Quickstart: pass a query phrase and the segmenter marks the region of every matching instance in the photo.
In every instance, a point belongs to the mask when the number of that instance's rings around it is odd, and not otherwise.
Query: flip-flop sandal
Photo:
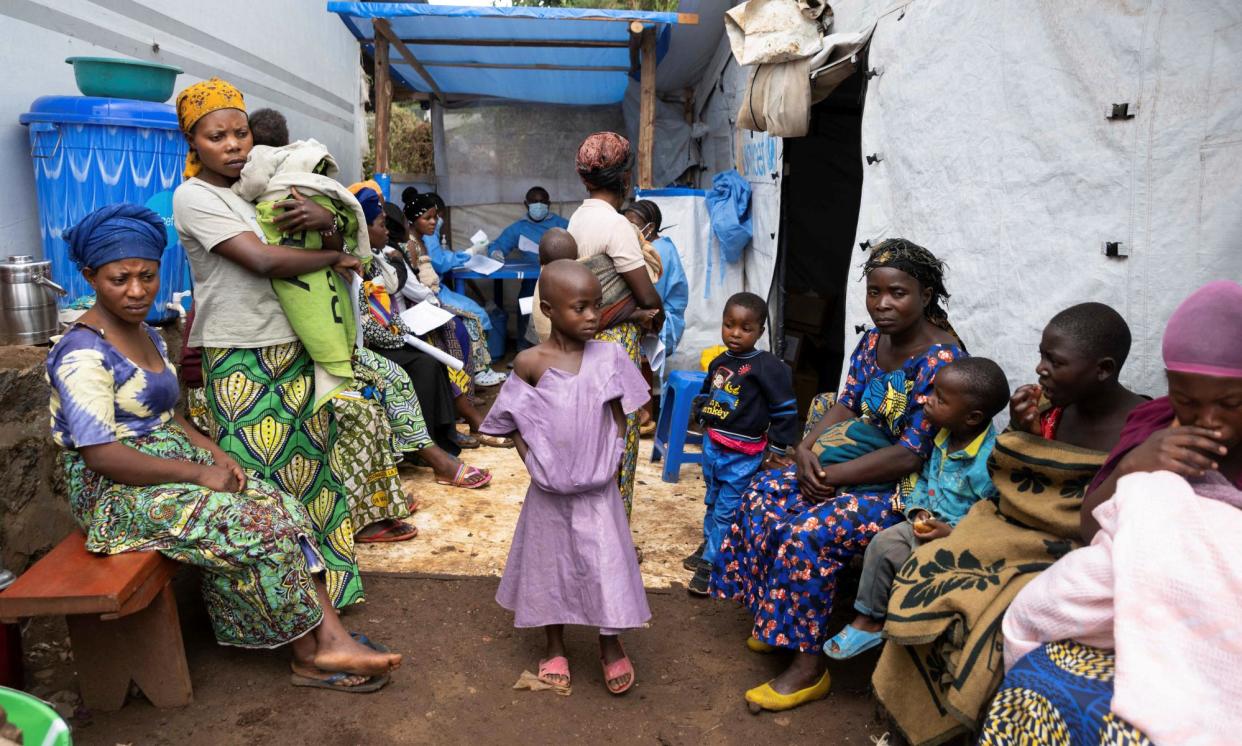
[[[614,695],[622,695],[631,689],[636,680],[636,675],[631,661],[625,653],[622,645],[623,657],[610,664],[606,663],[601,653],[600,661],[603,671],[604,683],[609,692]],[[629,674],[629,680],[624,685],[615,688],[610,682],[626,675]],[[621,646],[619,639],[617,644]]]
[[[355,543],[382,543],[406,541],[416,538],[419,532],[418,527],[398,521],[382,528],[379,532],[365,536],[355,537]]]
[[[554,687],[568,689],[571,684],[571,680],[568,659],[564,656],[557,656],[550,659],[540,661],[538,669],[537,678],[544,683]],[[564,683],[559,683],[545,677],[549,675],[564,676]]]
[[[386,674],[371,677],[361,684],[356,686],[343,686],[338,683],[354,675],[343,673],[334,673],[323,679],[309,677],[294,673],[290,678],[292,686],[325,689],[340,692],[356,694],[372,693],[381,689],[391,681],[390,676]]]
[[[454,435],[456,444],[463,449],[475,449],[480,448],[480,440],[472,435],[466,435],[459,432]]]
[[[389,653],[390,649],[384,644],[370,640],[364,633],[352,632],[349,634],[355,641],[380,653]]]
[[[482,445],[494,448],[514,448],[515,444],[513,440],[509,438],[493,436],[481,433],[475,436]]]
[[[423,506],[423,502],[415,498],[411,498],[407,504],[407,508],[408,512],[412,514],[418,512]]]
[[[458,470],[452,480],[435,479],[438,484],[466,489],[478,489],[487,486],[492,480],[491,473],[459,462]],[[469,481],[480,474],[484,478],[476,482]]]
[[[839,633],[824,643],[823,650],[828,657],[838,660],[845,660],[856,656],[882,643],[883,637],[881,632],[869,632],[858,629],[848,624]],[[838,646],[836,651],[832,650],[833,642]]]
[[[640,426],[639,431],[640,438],[648,438],[653,436],[657,427],[656,422],[652,420]]]

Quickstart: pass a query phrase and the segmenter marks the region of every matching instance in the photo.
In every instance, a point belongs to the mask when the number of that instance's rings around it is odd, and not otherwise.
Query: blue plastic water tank
[[[37,99],[19,121],[28,127],[36,182],[44,257],[51,260],[52,278],[70,292],[59,302],[62,308],[93,292],[69,257],[62,233],[95,209],[123,201],[146,206],[163,216],[168,241],[161,265],[161,289],[147,321],[160,322],[178,314],[168,308],[174,293],[192,289],[191,271],[173,225],[172,193],[181,182],[187,144],[180,132],[174,108],[170,105],[125,99],[74,96],[47,96]]]

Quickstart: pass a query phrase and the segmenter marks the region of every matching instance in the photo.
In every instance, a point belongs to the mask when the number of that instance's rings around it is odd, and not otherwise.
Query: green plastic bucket
[[[23,692],[0,686],[0,707],[4,708],[8,721],[22,731],[24,746],[71,746],[70,728],[52,707],[37,698]]]
[[[179,67],[144,61],[119,58],[87,57],[69,57],[65,61],[74,67],[75,81],[80,92],[86,96],[143,100],[160,103],[167,101],[172,95],[176,78],[182,71]]]

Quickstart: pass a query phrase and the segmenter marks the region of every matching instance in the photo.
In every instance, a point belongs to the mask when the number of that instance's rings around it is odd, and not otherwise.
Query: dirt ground
[[[465,451],[461,457],[469,464],[491,470],[494,480],[487,488],[472,491],[436,485],[429,469],[401,468],[404,489],[423,504],[411,521],[420,528],[420,535],[410,542],[358,545],[358,558],[364,572],[418,572],[432,574],[500,577],[514,529],[530,479],[515,449],[482,448]],[[642,568],[645,586],[664,589],[675,583],[686,584],[689,575],[681,566],[682,559],[700,543],[703,517],[703,483],[698,465],[683,466],[679,483],[663,483],[660,474],[663,463],[650,463],[652,440],[641,440],[632,522],[635,543],[644,551]]]
[[[776,673],[781,660],[749,653],[742,644],[750,626],[745,614],[733,604],[693,599],[679,589],[650,590],[653,619],[649,628],[624,638],[638,675],[633,691],[621,698],[605,692],[592,632],[578,627],[567,633],[574,684],[571,696],[511,689],[523,669],[533,669],[541,652],[542,634],[536,630],[513,630],[510,615],[493,602],[496,578],[433,579],[367,576],[369,604],[346,614],[348,625],[406,654],[406,661],[387,688],[373,695],[352,695],[293,688],[287,684],[287,659],[282,652],[254,652],[216,646],[190,576],[179,580],[184,629],[195,701],[183,710],[157,710],[138,695],[116,713],[80,713],[73,723],[74,743],[87,745],[379,743],[509,744],[564,743],[744,744],[793,741],[867,746],[886,729],[874,719],[874,704],[867,690],[873,653],[848,664],[833,664],[834,689],[826,700],[786,713],[748,714],[741,692]],[[43,687],[74,687],[72,661],[41,661]],[[63,621],[40,625],[26,641],[64,639]]]

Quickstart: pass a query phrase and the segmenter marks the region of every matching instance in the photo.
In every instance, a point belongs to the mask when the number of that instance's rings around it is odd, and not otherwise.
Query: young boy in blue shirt
[[[798,438],[797,409],[790,368],[772,353],[754,349],[767,323],[767,304],[759,295],[743,292],[730,297],[723,310],[722,337],[726,350],[711,362],[703,387],[695,401],[696,418],[705,428],[702,468],[706,486],[703,546],[685,562],[696,570],[687,588],[692,595],[707,596],[712,564],[724,537],[736,519],[743,493],[758,469],[789,465],[787,450]]]
[[[851,658],[881,643],[893,578],[919,545],[947,536],[975,503],[984,499],[994,499],[997,494],[986,465],[996,439],[990,420],[1009,404],[1009,384],[1001,368],[990,359],[962,358],[939,370],[933,382],[933,389],[924,406],[924,417],[938,429],[933,450],[912,493],[906,498],[905,521],[877,533],[866,549],[855,606],[858,613],[854,620],[823,646],[827,656],[840,660]]]

